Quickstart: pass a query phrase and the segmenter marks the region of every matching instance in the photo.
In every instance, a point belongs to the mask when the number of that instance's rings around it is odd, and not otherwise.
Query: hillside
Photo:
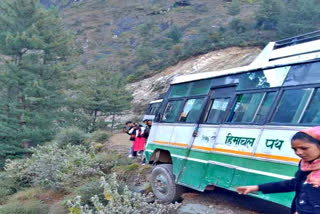
[[[81,65],[78,69],[85,69],[93,65],[98,64],[122,72],[130,82],[149,77],[164,69],[190,57],[209,52],[216,49],[237,45],[244,46],[260,44],[264,44],[263,37],[259,34],[254,35],[257,31],[251,32],[251,20],[257,8],[257,2],[239,1],[239,12],[235,15],[230,15],[230,1],[216,0],[142,0],[136,1],[120,0],[106,0],[56,1],[41,1],[47,6],[54,4],[59,5],[67,28],[74,32],[77,40],[83,51],[79,60]],[[244,28],[238,32],[234,32],[229,26],[236,19],[241,20],[235,28]]]
[[[45,7],[57,6],[60,10],[66,27],[73,32],[81,52],[75,71],[87,71],[94,66],[122,73],[129,83],[128,87],[133,93],[134,98],[133,105],[133,114],[140,117],[148,102],[164,92],[173,76],[188,73],[203,72],[223,69],[248,64],[264,45],[268,42],[314,30],[319,28],[320,9],[319,2],[315,0],[308,1],[296,0],[291,1],[261,0],[142,0],[136,1],[124,0],[40,0]]]
[[[133,83],[132,83],[127,86],[128,90],[132,91],[134,99],[132,102],[133,108],[130,116],[129,117],[133,118],[137,117],[141,117],[145,109],[147,104],[151,101],[155,99],[161,94],[166,92],[170,83],[176,75],[177,76],[187,74],[198,73],[223,70],[236,67],[250,64],[253,60],[259,53],[262,49],[255,47],[249,48],[231,47],[229,48],[223,49],[215,51],[202,55],[190,58],[186,60],[180,62],[176,65],[172,66],[157,74],[149,78]]]

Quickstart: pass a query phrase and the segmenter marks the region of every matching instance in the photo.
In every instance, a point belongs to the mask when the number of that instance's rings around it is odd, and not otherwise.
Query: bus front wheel
[[[155,196],[160,200],[164,202],[173,202],[179,200],[179,199],[184,191],[184,187],[176,184],[172,170],[172,164],[160,164],[155,167],[152,171],[151,176],[151,184],[152,190]]]

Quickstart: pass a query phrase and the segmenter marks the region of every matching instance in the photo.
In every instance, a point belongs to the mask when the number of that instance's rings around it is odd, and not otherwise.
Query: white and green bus
[[[156,117],[146,147],[145,154],[147,163],[156,165],[151,174],[151,185],[154,193],[160,200],[167,201],[177,200],[181,194],[184,186],[201,191],[216,186],[232,190],[237,186],[259,184],[293,178],[300,159],[292,152],[290,140],[294,133],[306,127],[320,125],[320,31],[276,42],[270,42],[251,65],[228,70],[181,76],[174,79],[162,102],[159,113]],[[279,194],[255,194],[254,196],[285,205],[289,206],[292,200],[293,194],[289,193]]]
[[[155,117],[155,116],[158,112],[162,102],[162,99],[156,99],[158,100],[154,100],[149,103],[147,107],[144,115],[143,120],[151,120],[153,121]]]

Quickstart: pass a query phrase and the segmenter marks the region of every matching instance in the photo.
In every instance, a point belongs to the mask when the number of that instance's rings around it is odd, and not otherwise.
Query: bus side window
[[[224,116],[229,102],[230,98],[218,98],[212,100],[211,103],[210,107],[209,112],[205,121],[208,123],[219,123],[223,122]]]
[[[237,95],[236,103],[234,105],[231,112],[229,117],[228,122],[244,122],[248,123],[253,122],[264,122],[266,118],[272,104],[275,98],[275,92],[264,92],[266,93],[261,93],[241,94]]]
[[[195,123],[199,117],[201,113],[201,108],[203,104],[204,100],[203,98],[199,99],[188,99],[186,103],[181,114],[180,113],[179,121],[182,122]]]
[[[231,116],[230,114],[229,122],[251,122],[253,119],[255,113],[260,102],[263,97],[263,93],[256,93],[252,94],[243,94],[237,95],[236,103],[232,109]]]
[[[254,122],[264,122],[267,118],[268,113],[270,110],[275,99],[276,93],[277,92],[268,92],[270,93],[266,93],[262,103],[261,104],[258,110],[254,119]]]
[[[279,123],[286,123],[295,124],[299,123],[300,119],[303,114],[306,105],[312,94],[313,90],[312,88],[305,88],[303,89],[295,89],[285,90],[277,107],[277,109],[273,117],[272,122]]]
[[[176,100],[174,101],[169,101],[166,107],[161,121],[164,122],[174,122],[176,119],[179,113],[181,107],[183,103],[183,100]]]
[[[313,124],[316,125],[320,123],[320,110],[319,112],[320,106],[320,90],[318,89],[317,89],[313,96],[309,105],[304,114],[302,118],[301,123],[309,124]]]

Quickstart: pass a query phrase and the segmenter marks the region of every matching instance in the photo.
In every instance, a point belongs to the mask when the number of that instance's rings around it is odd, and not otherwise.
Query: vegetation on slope
[[[320,9],[319,2],[315,0],[308,1],[298,0],[285,1],[269,0],[159,0],[141,0],[137,1],[119,0],[85,0],[72,3],[70,7],[62,9],[66,26],[76,32],[77,40],[83,47],[83,53],[81,57],[81,65],[86,67],[92,64],[108,65],[112,64],[116,69],[126,75],[129,81],[135,81],[150,76],[167,67],[176,63],[180,60],[217,49],[232,46],[264,45],[271,40],[276,40],[315,30],[319,28],[318,18]]]

